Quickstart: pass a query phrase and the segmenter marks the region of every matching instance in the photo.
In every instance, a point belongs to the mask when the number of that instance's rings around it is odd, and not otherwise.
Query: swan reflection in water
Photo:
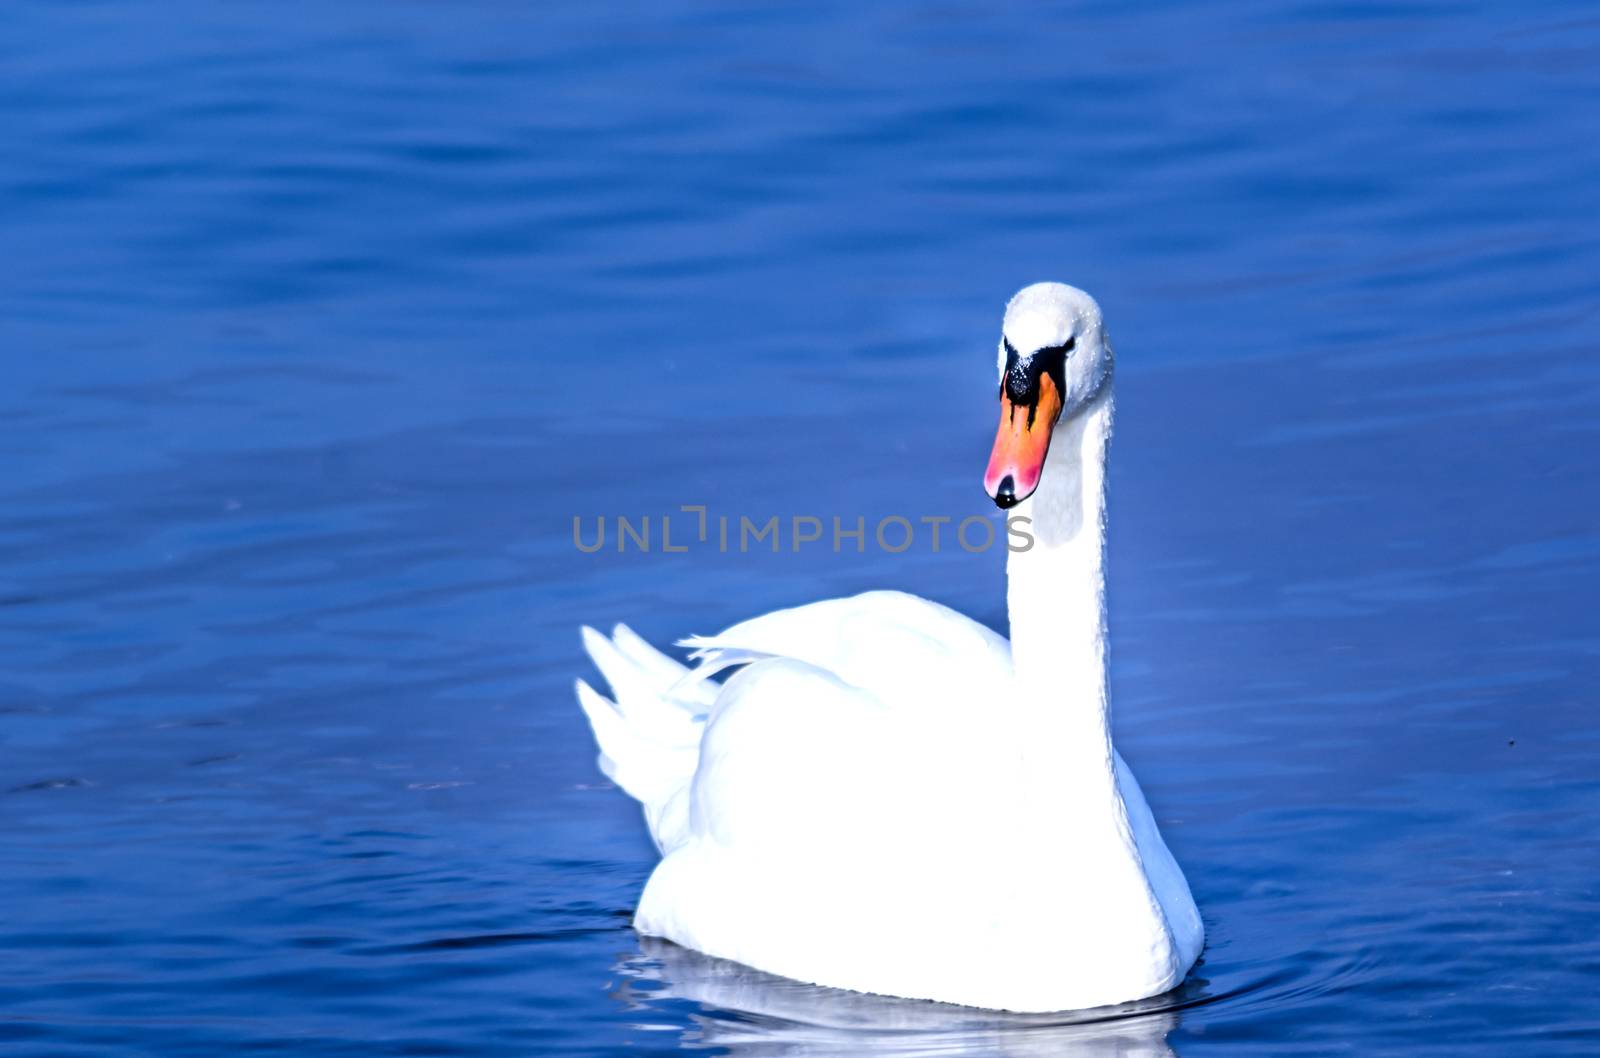
[[[661,1000],[688,1000],[706,1008],[692,1015],[681,1045],[690,1049],[717,1048],[739,1058],[821,1055],[944,1056],[970,1054],[1067,1058],[1114,1055],[1132,1058],[1175,1058],[1166,1036],[1179,1022],[1176,1008],[1192,988],[1150,1000],[1087,1012],[1038,1015],[1012,1014],[864,994],[804,984],[702,954],[656,938],[640,937],[641,954],[624,960],[617,968],[624,977],[615,997],[637,1010],[648,1010]]]

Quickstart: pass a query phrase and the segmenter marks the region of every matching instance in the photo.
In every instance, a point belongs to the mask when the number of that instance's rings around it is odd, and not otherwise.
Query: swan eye
[[[1007,356],[1001,384],[1001,395],[1017,405],[1031,407],[1037,403],[1040,378],[1048,374],[1056,384],[1058,394],[1066,392],[1064,376],[1065,361],[1075,346],[1075,336],[1060,345],[1041,348],[1024,360],[1010,342],[1003,336],[1002,340]]]

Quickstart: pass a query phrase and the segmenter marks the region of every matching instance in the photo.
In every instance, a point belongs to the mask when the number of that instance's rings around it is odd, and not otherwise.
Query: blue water
[[[1600,1042],[1600,617],[1600,21],[1585,3],[1342,2],[1026,5],[182,3],[13,3],[0,39],[0,364],[0,1049],[20,1055],[646,1055],[699,1047],[736,1054],[1592,1054]],[[634,805],[601,779],[569,683],[586,670],[574,626],[625,619],[660,643],[807,598],[877,587],[911,589],[1003,626],[1000,552],[579,554],[570,522],[707,505],[713,515],[994,515],[978,489],[993,421],[993,349],[1004,298],[1045,277],[1082,285],[1102,300],[1120,357],[1109,572],[1117,730],[1209,924],[1205,960],[1178,993],[1124,1010],[1009,1019],[807,988],[639,941],[627,920],[654,857]]]

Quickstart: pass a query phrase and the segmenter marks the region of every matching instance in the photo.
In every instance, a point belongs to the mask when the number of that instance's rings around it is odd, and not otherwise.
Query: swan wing
[[[970,706],[975,691],[987,697],[1011,678],[1010,650],[1006,639],[983,625],[943,605],[900,591],[873,591],[854,596],[825,600],[761,615],[735,625],[715,635],[690,637],[679,644],[694,649],[695,679],[701,679],[729,666],[776,658],[800,662],[864,692],[885,706],[915,705],[921,709]]]

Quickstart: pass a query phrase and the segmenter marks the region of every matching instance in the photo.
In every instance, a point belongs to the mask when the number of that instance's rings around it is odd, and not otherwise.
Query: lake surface
[[[14,3],[0,47],[7,154],[0,181],[0,1048],[17,1055],[647,1055],[702,1048],[729,1054],[1593,1054],[1600,1041],[1600,616],[1600,23],[1587,3],[1246,2],[1217,5],[494,4]],[[624,620],[659,644],[808,599],[884,586],[915,591],[1004,627],[1000,551],[578,552],[571,520],[664,515],[700,503],[714,516],[996,516],[978,485],[993,428],[994,346],[1005,298],[1046,277],[1085,286],[1103,303],[1120,358],[1110,547],[1115,724],[1209,925],[1205,960],[1176,994],[1111,1012],[1017,1019],[806,988],[639,940],[627,922],[654,857],[634,803],[602,780],[570,683],[588,672],[575,627]]]

